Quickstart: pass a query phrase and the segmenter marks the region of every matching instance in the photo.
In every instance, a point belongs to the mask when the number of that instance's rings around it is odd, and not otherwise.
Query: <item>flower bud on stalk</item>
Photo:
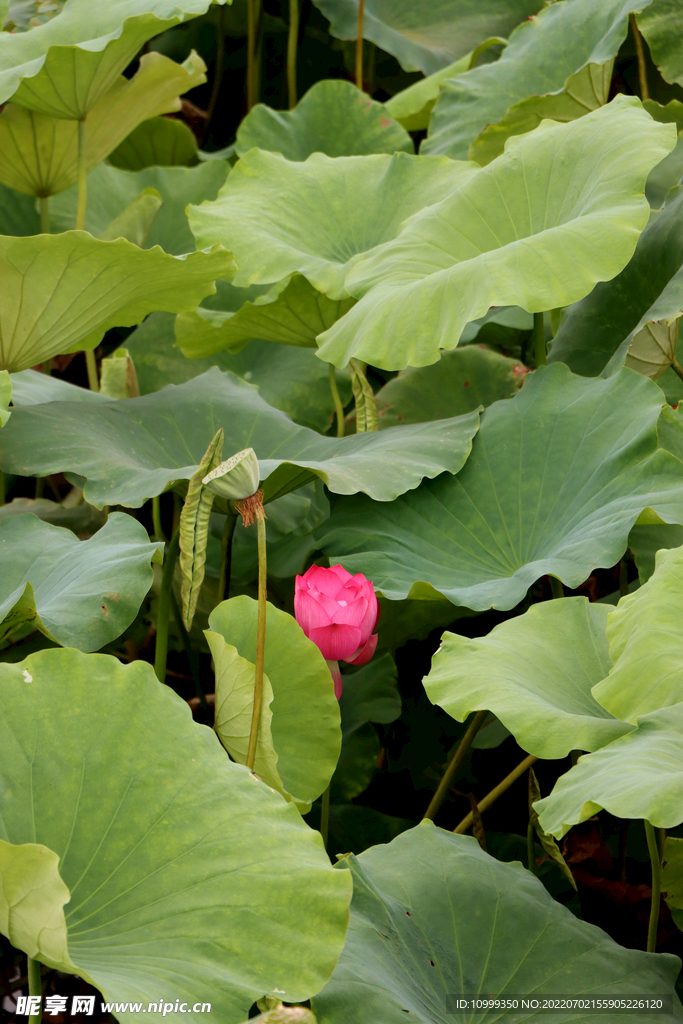
[[[252,447],[239,452],[223,462],[203,478],[202,484],[216,495],[234,502],[236,510],[242,515],[243,525],[248,526],[254,522],[265,517],[263,506],[263,491],[258,487],[260,476],[258,461]]]

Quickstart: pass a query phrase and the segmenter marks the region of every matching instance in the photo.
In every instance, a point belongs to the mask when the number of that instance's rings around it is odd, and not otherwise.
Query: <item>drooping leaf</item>
[[[303,162],[290,162],[277,154],[254,150],[246,154],[231,172],[216,201],[189,208],[190,225],[199,246],[204,247],[220,239],[226,245],[230,239],[239,269],[233,283],[240,286],[278,282],[296,272],[303,274],[313,286],[333,300],[347,297],[344,281],[349,269],[362,255],[395,238],[403,221],[426,205],[435,203],[477,172],[476,166],[439,157],[427,159],[403,153],[334,158],[316,152]]]
[[[107,1000],[150,1002],[167,990],[192,1005],[200,993],[221,1023],[245,1019],[253,1001],[267,992],[297,1003],[325,984],[339,955],[346,925],[350,880],[330,867],[318,835],[303,824],[296,810],[228,758],[210,729],[193,724],[186,703],[157,681],[150,666],[139,661],[125,667],[112,657],[51,649],[31,656],[19,665],[0,665],[3,712],[0,728],[0,754],[4,783],[0,800],[3,839],[13,844],[38,843],[59,857],[59,875],[72,896],[65,909],[69,954],[78,974],[91,978]],[[124,1010],[122,1021],[161,1021],[163,1014]],[[188,1015],[171,1011],[163,1020],[182,1021]]]
[[[161,197],[156,189],[145,189],[136,200],[123,210],[108,226],[100,236],[102,241],[110,241],[122,237],[141,248],[145,245],[149,234],[163,204]]]
[[[517,305],[533,313],[567,305],[586,295],[598,281],[614,277],[627,263],[649,215],[649,206],[642,193],[648,171],[675,146],[674,126],[654,123],[635,98],[619,95],[610,104],[561,126],[547,121],[542,128],[512,140],[505,154],[466,180],[446,198],[411,218],[392,241],[358,259],[346,278],[345,288],[362,301],[319,338],[319,357],[341,366],[352,356],[389,370],[435,362],[441,348],[454,348],[467,322],[484,315],[491,305]]]
[[[319,530],[316,537],[328,556],[352,572],[363,571],[390,600],[403,599],[427,584],[457,604],[477,610],[514,607],[524,596],[529,586],[546,572],[556,576],[571,588],[580,585],[596,567],[614,566],[625,550],[628,532],[644,508],[654,508],[662,521],[683,523],[683,465],[667,452],[657,450],[657,423],[663,399],[657,385],[628,369],[606,380],[575,377],[562,365],[538,369],[514,399],[496,403],[485,411],[469,459],[456,477],[443,476],[385,506],[360,497],[335,500],[331,517]],[[20,419],[17,410],[5,431]]]
[[[428,698],[463,723],[472,711],[489,709],[502,721],[525,751],[547,759],[566,757],[572,749],[595,750],[628,731],[630,727],[606,710],[590,691],[611,669],[606,636],[608,605],[589,604],[585,597],[548,601],[532,606],[526,613],[499,624],[486,636],[473,639],[446,632],[424,683]]]
[[[406,71],[422,70],[426,76],[442,68],[471,51],[490,36],[507,36],[515,26],[539,9],[538,0],[494,0],[483,6],[474,0],[394,0],[390,3],[380,0],[365,0],[363,36],[397,58]],[[316,5],[330,21],[330,33],[338,38],[350,40],[357,38],[358,0],[315,0]]]
[[[237,131],[235,150],[240,157],[253,148],[277,152],[290,161],[303,161],[316,151],[331,157],[362,155],[375,153],[414,152],[414,145],[406,130],[397,123],[382,104],[373,100],[350,82],[329,79],[318,82],[310,88],[292,111],[277,111],[264,104],[257,104],[242,121]]]
[[[264,668],[272,689],[270,732],[274,751],[277,755],[277,771],[285,790],[299,804],[308,805],[327,788],[338,759],[341,743],[340,717],[332,679],[327,664],[315,644],[307,638],[292,616],[268,603],[267,608],[265,657]],[[242,595],[223,602],[209,616],[210,630],[236,649],[239,655],[253,666],[256,654],[257,601]],[[248,741],[251,716],[243,716],[242,723]],[[221,645],[207,633],[214,653]]]
[[[478,412],[455,418],[338,439],[326,437],[293,423],[287,416],[266,404],[255,389],[232,374],[213,369],[183,385],[124,402],[100,400],[80,402],[74,407],[64,401],[15,408],[2,434],[0,469],[21,475],[38,475],[66,471],[87,479],[83,494],[93,505],[120,504],[137,507],[176,481],[190,480],[218,425],[225,427],[225,450],[234,452],[253,446],[261,465],[261,484],[269,501],[319,476],[334,493],[352,493],[364,489],[379,501],[392,501],[400,491],[417,486],[426,476],[457,472],[467,459],[478,424]]]
[[[272,288],[267,294],[246,302],[235,312],[227,312],[201,307],[191,313],[181,314],[176,321],[176,338],[178,346],[187,358],[206,357],[226,349],[232,353],[239,352],[248,342],[257,339],[302,347],[316,348],[316,337],[330,327],[354,305],[355,300],[351,298],[333,300],[311,286],[302,274],[295,274]]]
[[[672,322],[649,322],[635,334],[629,346],[624,364],[649,377],[655,381],[676,362],[676,353],[679,331],[679,319],[677,318]]]
[[[121,347],[114,351],[112,355],[103,359],[100,368],[100,393],[110,398],[121,399],[139,397],[140,393],[134,363],[127,349]]]
[[[42,235],[23,238],[0,237],[0,271],[4,284],[4,296],[0,311],[0,366],[11,371],[23,370],[60,353],[94,348],[110,327],[136,325],[152,310],[165,309],[173,313],[194,308],[204,296],[213,292],[215,278],[231,274],[234,264],[231,255],[220,247],[179,257],[170,256],[158,249],[144,251],[123,239],[105,242],[93,238],[85,232],[72,231],[59,235]]]
[[[683,822],[683,704],[677,704],[640,717],[637,728],[595,752],[581,756],[574,767],[559,778],[551,794],[535,805],[544,830],[559,839],[575,824],[584,821],[604,808],[610,813],[622,818],[645,818],[656,827],[671,828]]]
[[[637,18],[638,25],[647,42],[653,60],[664,79],[669,82],[683,84],[683,55],[680,44],[681,33],[683,29],[683,14],[677,0],[653,0],[653,2],[640,11]]]
[[[655,569],[655,557],[657,552],[663,549],[677,548],[683,545],[683,526],[675,525],[656,525],[634,526],[629,535],[628,546],[632,553],[638,570],[639,578],[641,584],[645,583],[652,575]]]
[[[158,116],[142,122],[125,138],[109,156],[109,162],[118,168],[136,172],[153,166],[191,166],[199,163],[197,140],[191,129],[182,120]]]
[[[533,804],[542,798],[538,781],[532,768],[529,771],[528,790],[529,814],[530,824],[548,859],[555,863],[574,890],[578,888],[572,872],[565,860],[555,839],[543,831],[540,825],[537,812]]]
[[[665,840],[663,861],[662,880],[662,892],[674,920],[679,929],[683,930],[683,839],[667,836]]]
[[[603,930],[584,922],[552,899],[540,881],[518,863],[503,863],[483,852],[474,838],[450,834],[426,821],[388,843],[342,859],[337,870],[349,868],[355,885],[345,948],[330,983],[311,1000],[314,1012],[326,1024],[400,1024],[410,1018],[422,1024],[504,1019],[515,1014],[538,1017],[533,1011],[458,1007],[458,997],[553,997],[561,993],[575,997],[650,992],[671,994],[679,965],[678,959],[664,954],[656,957],[618,945]],[[557,1020],[587,1024],[596,1018],[592,1011],[573,1008],[553,1014]],[[672,1024],[680,1011],[675,994],[673,1013],[662,1013],[662,1020]]]
[[[29,623],[59,644],[93,651],[116,639],[132,622],[152,584],[153,574],[150,562],[161,562],[160,545],[150,542],[143,526],[127,514],[113,513],[100,531],[87,541],[79,541],[70,530],[52,526],[30,514],[0,519],[0,555],[4,569],[0,586],[0,635],[4,639],[24,623]]]
[[[445,80],[470,69],[473,53],[467,53],[458,60],[420,80],[391,97],[385,104],[386,111],[408,131],[419,131],[427,129],[433,108],[439,93],[441,85]]]
[[[216,432],[201,460],[197,470],[190,479],[179,522],[179,562],[181,573],[181,597],[183,618],[186,629],[191,628],[205,571],[206,549],[209,532],[209,520],[215,496],[213,492],[204,487],[202,481],[207,474],[218,467],[222,459],[224,432],[222,426]]]
[[[480,66],[444,84],[431,119],[429,136],[421,148],[424,153],[439,153],[466,160],[470,144],[490,125],[497,125],[507,117],[514,121],[526,109],[516,106],[531,97],[537,98],[562,93],[568,80],[588,65],[602,65],[614,58],[627,35],[629,14],[648,5],[649,0],[602,0],[598,5],[591,0],[565,0],[542,9],[537,16],[522,22],[510,36],[509,44],[495,63]]]

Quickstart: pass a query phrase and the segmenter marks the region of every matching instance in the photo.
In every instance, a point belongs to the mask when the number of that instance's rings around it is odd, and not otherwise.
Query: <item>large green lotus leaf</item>
[[[88,651],[97,650],[118,637],[132,622],[152,584],[153,574],[150,562],[162,562],[161,545],[150,542],[144,527],[130,516],[114,512],[103,527],[89,540],[79,541],[70,530],[50,525],[33,515],[16,515],[0,521],[0,555],[3,567],[0,589],[0,635],[3,639],[26,622],[60,644]]]
[[[539,0],[490,0],[484,5],[474,0],[365,0],[363,36],[397,58],[406,71],[422,70],[427,76],[468,53],[490,36],[508,36],[513,28],[526,18],[539,10]],[[315,0],[315,4],[330,21],[330,33],[338,38],[349,40],[356,39],[358,19],[358,0]]]
[[[345,288],[362,301],[319,339],[319,357],[341,366],[354,356],[389,370],[436,362],[440,348],[455,348],[466,323],[484,315],[490,306],[517,305],[533,313],[567,305],[586,295],[598,281],[614,277],[628,262],[650,212],[643,192],[648,172],[676,144],[675,126],[654,123],[636,98],[620,95],[610,104],[565,125],[546,121],[541,128],[510,140],[506,153],[466,180],[446,198],[412,217],[393,240],[356,261],[346,279]]]
[[[469,157],[483,166],[504,152],[506,139],[534,130],[545,118],[561,122],[568,122],[602,106],[608,102],[614,62],[610,60],[602,64],[588,64],[575,74],[570,76],[561,92],[538,96],[533,96],[512,105],[498,124],[489,125],[469,146]]]
[[[80,536],[91,536],[107,522],[107,514],[84,502],[72,507],[63,505],[54,501],[43,498],[36,499],[22,498],[14,498],[13,500],[0,507],[0,519],[10,518],[31,513],[43,521],[53,526],[65,527]]]
[[[239,286],[277,282],[298,271],[316,288],[334,300],[348,296],[343,284],[349,269],[364,254],[395,238],[403,221],[423,207],[437,202],[477,172],[477,166],[440,157],[427,159],[403,153],[333,158],[317,152],[302,162],[291,162],[276,154],[253,149],[237,163],[215,202],[206,202],[189,210],[190,226],[201,248],[220,240],[226,246],[229,239],[239,268],[233,282]]]
[[[646,525],[633,527],[629,536],[628,546],[633,555],[638,571],[640,583],[644,584],[654,574],[656,553],[661,550],[680,547],[683,543],[683,525]]]
[[[497,625],[488,635],[473,639],[446,632],[424,683],[428,698],[462,723],[473,710],[491,710],[512,733],[522,748],[542,758],[562,758],[573,749],[595,750],[630,730],[628,725],[613,718],[590,692],[611,669],[606,633],[609,606],[590,603],[583,597],[543,602],[532,606],[526,613]]]
[[[438,363],[422,368],[409,367],[390,380],[375,396],[380,429],[395,425],[428,421],[465,413],[482,405],[486,407],[498,400],[512,397],[520,387],[527,371],[519,362],[477,345],[468,345],[444,354]]]
[[[88,196],[85,229],[95,236],[101,235],[110,223],[147,188],[157,189],[163,201],[163,205],[146,241],[146,247],[161,246],[168,254],[181,255],[196,249],[185,211],[188,204],[215,198],[229,171],[229,165],[223,160],[211,160],[192,168],[178,167],[150,167],[138,172],[126,171],[103,163],[88,175],[87,184]],[[50,201],[51,230],[61,232],[69,230],[75,222],[77,202],[77,189],[73,187]]]
[[[455,477],[443,476],[385,506],[360,497],[336,500],[330,519],[318,530],[317,539],[327,554],[352,572],[363,571],[390,600],[403,599],[427,583],[454,603],[476,610],[514,607],[537,578],[549,572],[571,587],[578,587],[596,567],[614,566],[624,552],[629,530],[645,507],[655,508],[663,521],[683,523],[683,464],[667,452],[657,450],[657,422],[663,400],[657,385],[633,371],[623,370],[606,380],[574,376],[560,364],[537,370],[514,398],[494,404],[482,414],[482,424],[464,468]],[[15,410],[3,436],[20,424],[20,410]]]
[[[226,349],[236,354],[252,340],[257,339],[293,346],[316,348],[316,337],[330,327],[354,305],[355,300],[351,298],[333,300],[314,288],[301,274],[294,274],[289,280],[285,279],[267,294],[246,302],[235,312],[214,310],[201,307],[191,313],[181,314],[176,321],[176,343],[185,356],[191,359],[209,356]]]
[[[3,300],[0,310],[0,366],[11,371],[25,369],[60,353],[94,348],[110,327],[139,324],[150,311],[162,309],[175,313],[195,308],[204,296],[215,291],[214,279],[231,274],[234,264],[231,254],[220,247],[179,257],[168,255],[158,247],[148,252],[123,239],[105,242],[96,239],[84,231],[72,231],[59,235],[41,235],[22,238],[0,237],[0,274],[3,280]]]
[[[484,853],[474,838],[449,833],[426,821],[388,843],[342,859],[337,869],[349,868],[355,882],[346,945],[330,982],[311,1002],[320,1024],[402,1024],[406,1019],[425,1024],[451,1024],[518,1019],[543,1020],[532,1011],[458,1009],[457,997],[522,997],[610,995],[671,994],[681,961],[666,953],[656,957],[618,945],[603,930],[580,920],[551,897],[541,882],[518,862],[504,863]],[[601,1020],[616,1024],[620,1015],[573,1009],[550,1014],[553,1020],[586,1024]],[[680,1012],[677,996],[673,995],[674,1012],[661,1014],[662,1023],[673,1024]]]
[[[549,362],[563,361],[575,372],[585,375],[598,375],[614,356],[622,363],[630,340],[645,323],[656,320],[665,320],[677,315],[683,305],[683,188],[673,188],[663,208],[646,227],[639,239],[630,262],[613,280],[597,284],[591,293],[565,311],[550,350]]]
[[[186,383],[135,399],[71,403],[62,401],[15,408],[1,435],[0,464],[5,471],[30,476],[66,471],[86,478],[84,497],[98,508],[110,503],[138,507],[173,483],[191,478],[219,425],[225,428],[224,454],[253,446],[259,460],[266,500],[271,500],[319,476],[333,492],[349,494],[362,489],[379,501],[391,501],[405,489],[417,487],[423,478],[460,470],[470,452],[472,439],[478,428],[478,412],[433,423],[413,425],[338,439],[324,436],[294,423],[283,413],[269,406],[252,386],[232,374],[213,369]]]
[[[384,105],[389,114],[408,131],[422,131],[428,128],[431,115],[443,81],[471,69],[473,53],[467,53],[458,60],[407,87],[394,95]]]
[[[635,723],[639,716],[683,701],[683,679],[681,675],[681,661],[683,653],[683,633],[680,626],[682,604],[681,585],[683,574],[683,547],[657,553],[655,571],[648,581],[633,593],[621,599],[616,609],[610,615],[607,633],[613,666],[608,676],[593,688],[594,697],[615,716],[625,721]]]
[[[52,649],[34,654],[18,665],[0,665],[3,714],[0,726],[0,754],[4,784],[0,798],[0,838],[12,844],[42,844],[59,857],[59,875],[72,896],[65,908],[69,954],[79,974],[91,977],[106,1000],[156,1002],[165,992],[192,1005],[199,999],[211,1003],[212,1016],[223,1024],[245,1020],[252,1002],[266,993],[297,1003],[320,989],[330,975],[342,947],[351,879],[331,869],[318,834],[305,826],[296,810],[242,767],[230,761],[211,730],[193,723],[187,704],[158,682],[150,666],[139,661],[125,667],[112,657]],[[116,1013],[122,1021],[143,1021],[140,1009]],[[169,1020],[193,1020],[199,1017],[170,1013]],[[162,1014],[146,1013],[145,1021],[162,1020]]]
[[[681,35],[683,31],[683,12],[677,0],[652,0],[654,1],[638,14],[638,25],[648,44],[652,58],[665,80],[672,83],[683,84],[683,51],[680,44]]]
[[[84,118],[106,91],[111,87],[147,40],[186,19],[204,13],[211,0],[109,0],[104,4],[94,4],[89,0],[70,0],[58,16],[26,33],[0,33],[0,104],[11,98],[23,106],[54,117],[75,120]]]
[[[0,184],[0,235],[23,236],[37,234],[41,231],[39,216],[34,198]]]
[[[181,66],[161,54],[152,52],[142,56],[137,74],[130,80],[121,76],[91,110],[85,121],[86,135],[86,165],[88,172],[95,167],[139,124],[148,118],[181,108],[179,95],[206,81],[204,62],[195,53]],[[35,196],[49,196],[67,189],[77,181],[78,127],[76,121],[58,120],[10,102],[0,114],[0,179],[4,184],[24,193]]]
[[[648,5],[649,0],[602,0],[597,4],[592,0],[564,0],[540,11],[538,16],[525,21],[512,33],[508,45],[497,62],[480,66],[444,84],[431,118],[429,138],[421,146],[423,152],[440,153],[462,159],[467,158],[469,146],[488,125],[496,125],[506,117],[510,108],[531,97],[542,97],[563,92],[568,79],[590,64],[601,65],[614,58],[627,35],[629,14]]]
[[[278,152],[290,161],[305,161],[313,152],[320,152],[332,157],[363,155],[377,153],[414,152],[414,145],[406,130],[393,119],[382,104],[374,101],[350,82],[339,80],[323,80],[312,86],[292,111],[277,111],[264,104],[257,104],[242,121],[236,134],[235,151],[241,157],[251,148]]]
[[[338,760],[341,747],[340,713],[329,668],[316,645],[310,641],[292,616],[267,603],[266,638],[264,669],[272,689],[270,733],[277,758],[277,772],[286,790],[298,804],[310,804],[327,788]],[[220,603],[209,616],[210,630],[239,653],[240,657],[253,665],[256,657],[257,602],[244,595]],[[210,644],[214,657],[220,647],[215,640]],[[247,743],[250,722],[245,722]]]
[[[655,827],[672,828],[683,822],[683,704],[677,704],[640,717],[637,728],[597,751],[580,757],[576,765],[559,779],[550,795],[535,804],[543,830],[559,839],[574,825],[589,818],[603,809],[620,818],[647,818]]]
[[[141,394],[154,392],[169,384],[180,384],[201,375],[215,365],[222,371],[228,370],[258,388],[262,398],[270,405],[284,412],[297,423],[324,433],[330,425],[332,414],[328,367],[305,348],[294,348],[275,345],[269,341],[254,341],[238,354],[221,351],[211,357],[187,359],[175,345],[176,320],[171,313],[153,313],[125,341],[134,362]],[[348,372],[336,370],[337,384],[344,406],[352,395]]]
[[[144,121],[133,130],[126,138],[109,156],[109,162],[115,166],[127,170],[136,171],[155,166],[187,166],[196,165],[199,161],[197,140],[190,127],[181,120],[162,116],[157,116]]]

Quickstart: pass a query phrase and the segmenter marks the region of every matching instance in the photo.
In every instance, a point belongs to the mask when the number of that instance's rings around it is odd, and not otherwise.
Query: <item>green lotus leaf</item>
[[[660,525],[634,526],[629,536],[628,546],[633,555],[638,571],[640,583],[644,584],[654,574],[656,553],[661,550],[680,547],[683,543],[683,526],[665,524]]]
[[[232,353],[238,352],[252,340],[257,339],[302,347],[316,348],[316,337],[331,326],[356,303],[352,298],[333,300],[311,286],[302,274],[295,274],[277,285],[268,293],[244,304],[236,312],[215,310],[201,307],[191,313],[181,314],[176,321],[176,341],[183,354],[190,359],[209,356],[226,349]]]
[[[481,405],[486,407],[496,401],[511,397],[519,390],[527,371],[518,361],[505,357],[477,345],[469,345],[444,354],[438,363],[422,368],[408,367],[391,380],[375,394],[380,429],[399,424],[423,422],[466,413]]]
[[[185,628],[189,630],[192,624],[199,594],[205,576],[206,551],[209,532],[209,522],[215,495],[213,491],[203,486],[203,478],[221,464],[224,435],[223,429],[219,427],[200,461],[198,469],[189,480],[187,491],[179,519],[179,563],[181,575],[181,604]]]
[[[78,535],[91,535],[107,523],[107,514],[82,501],[76,506],[63,505],[45,498],[36,499],[16,498],[0,507],[0,520],[31,513],[41,520],[53,526],[65,527]]]
[[[487,126],[481,134],[469,145],[469,158],[484,166],[503,153],[507,139],[534,130],[545,118],[563,123],[573,120],[606,104],[608,100],[614,61],[610,60],[602,64],[587,64],[576,74],[570,76],[561,92],[538,96],[533,96],[512,105],[499,123]]]
[[[603,809],[620,818],[645,818],[656,827],[671,828],[683,822],[683,704],[677,704],[639,717],[637,728],[595,752],[581,756],[574,767],[560,777],[550,795],[535,804],[543,830],[559,839],[575,824],[586,820]]]
[[[153,574],[150,562],[162,562],[161,545],[150,542],[143,526],[127,514],[113,513],[100,531],[87,541],[79,541],[70,530],[52,526],[32,515],[14,516],[0,520],[0,553],[4,562],[0,594],[0,636],[4,639],[26,621],[61,645],[93,651],[116,639],[132,622],[152,584]]]
[[[475,165],[438,158],[424,158],[403,153],[333,158],[317,152],[302,162],[291,162],[274,153],[252,150],[237,163],[216,201],[189,208],[190,225],[200,248],[230,239],[239,268],[233,282],[239,286],[274,283],[298,271],[316,288],[332,299],[347,298],[344,281],[349,269],[362,255],[395,238],[403,221],[423,207],[438,202],[478,171]]]
[[[397,58],[405,71],[421,70],[427,76],[471,51],[490,36],[507,36],[516,25],[539,10],[538,0],[490,0],[484,6],[472,0],[365,0],[363,36]],[[352,40],[356,38],[358,19],[358,0],[315,0],[315,4],[329,20],[331,34],[341,39]]]
[[[326,662],[316,645],[310,641],[292,616],[268,603],[267,608],[264,670],[270,683],[272,693],[270,731],[274,750],[277,755],[277,772],[286,792],[300,805],[309,805],[327,788],[338,760],[341,744],[340,716],[332,679]],[[210,631],[206,633],[214,658],[222,646],[219,641],[236,649],[241,658],[253,665],[256,658],[257,602],[245,595],[222,602],[209,616]],[[248,746],[250,716],[243,716],[242,722]],[[223,696],[224,679],[218,692],[218,700]]]
[[[95,236],[101,235],[113,220],[117,217],[147,188],[154,188],[161,196],[163,205],[146,241],[147,249],[159,244],[169,255],[183,255],[196,249],[185,211],[188,204],[215,198],[229,171],[226,161],[216,160],[204,163],[192,168],[178,167],[151,167],[139,172],[131,172],[102,164],[89,174],[87,180],[88,205],[86,212],[85,229]],[[49,201],[52,232],[62,232],[71,229],[76,220],[77,190],[72,188]]]
[[[473,53],[467,53],[457,61],[416,82],[392,96],[385,104],[385,108],[391,116],[408,131],[417,131],[426,130],[443,81],[462,73],[470,69]]]
[[[333,561],[340,561],[349,572],[363,571],[389,600],[402,599],[430,586],[456,604],[476,610],[513,607],[524,597],[529,586],[546,572],[556,576],[570,587],[578,587],[596,567],[612,567],[624,552],[629,530],[645,507],[654,509],[662,521],[683,523],[683,464],[671,454],[657,449],[657,423],[663,398],[656,384],[626,369],[606,380],[574,376],[560,364],[537,370],[514,398],[494,404],[483,413],[481,429],[473,441],[472,453],[457,477],[442,476],[384,506],[361,497],[336,499],[330,519],[317,531],[318,542]],[[3,437],[20,424],[20,411],[16,409]]]
[[[146,189],[111,222],[99,238],[104,241],[110,241],[122,237],[141,248],[145,246],[149,234],[163,204],[161,197],[155,189]],[[134,397],[128,394],[120,397]]]
[[[647,322],[665,320],[677,316],[683,306],[683,188],[673,188],[662,210],[642,233],[630,262],[613,280],[597,284],[591,293],[565,311],[550,350],[549,362],[564,362],[575,372],[587,375],[598,375],[613,357],[618,363],[622,362],[632,338]]]
[[[497,125],[507,117],[513,123],[526,109],[516,106],[531,97],[535,99],[561,94],[571,78],[588,65],[603,65],[615,57],[628,32],[628,17],[631,12],[648,6],[649,0],[602,0],[598,5],[592,0],[565,0],[542,9],[538,15],[518,25],[498,61],[478,67],[444,84],[431,118],[429,136],[421,148],[422,152],[446,154],[454,158],[465,159],[471,143],[490,125]]]
[[[680,961],[666,953],[656,957],[618,945],[603,930],[578,919],[549,895],[542,883],[518,863],[503,863],[484,853],[474,838],[451,834],[425,822],[385,844],[342,859],[336,870],[350,869],[354,885],[350,923],[344,950],[330,982],[312,1001],[312,1009],[323,1024],[402,1024],[407,1018],[423,1024],[464,1024],[474,1019],[495,1021],[518,1016],[538,1020],[533,1010],[458,1009],[457,997],[550,997],[562,994],[580,997],[672,992]],[[555,1020],[588,1024],[597,1018],[591,1010],[572,1009],[552,1014]],[[673,1013],[662,1013],[662,1023],[673,1024],[680,1012],[677,995],[673,996]]]
[[[315,151],[331,157],[362,155],[377,153],[414,152],[414,145],[406,130],[389,115],[384,105],[373,100],[350,82],[339,80],[323,80],[312,86],[292,111],[277,111],[264,104],[257,104],[242,121],[236,134],[235,151],[240,157],[253,148],[278,152],[289,161],[304,161]]]
[[[473,639],[446,632],[424,683],[428,698],[463,723],[472,711],[490,709],[511,732],[523,749],[539,757],[552,759],[567,756],[572,749],[595,750],[630,730],[628,725],[609,714],[590,691],[611,669],[606,634],[609,606],[589,603],[584,597],[536,603],[524,614],[499,624],[486,636]]]
[[[25,369],[60,353],[94,348],[110,327],[136,325],[152,310],[184,311],[195,308],[202,298],[215,290],[215,278],[231,274],[234,264],[231,255],[220,247],[179,257],[169,256],[160,249],[144,251],[123,239],[106,242],[95,239],[83,231],[70,231],[58,236],[42,235],[23,238],[0,237],[0,271],[4,284],[4,298],[0,311],[0,366],[13,372]]]
[[[195,53],[181,66],[155,51],[141,56],[139,70],[131,80],[121,75],[90,111],[85,121],[86,133],[86,167],[89,172],[109,155],[136,126],[148,118],[181,108],[179,95],[206,81],[204,62]],[[78,126],[75,121],[59,120],[10,102],[0,114],[0,179],[4,184],[24,193],[35,196],[49,196],[67,189],[77,182]]]
[[[683,930],[683,840],[669,836],[665,838],[662,877],[662,890],[673,919],[679,929]]]
[[[683,14],[677,0],[653,0],[652,5],[647,5],[638,14],[638,25],[648,44],[652,58],[660,73],[667,82],[683,84],[683,53],[680,46],[680,40],[683,29]]]
[[[15,405],[29,406],[58,401],[69,401],[99,404],[106,400],[106,396],[88,389],[75,386],[52,375],[32,370],[28,370],[10,375],[12,387],[12,400]]]
[[[161,166],[191,166],[199,163],[197,139],[191,129],[182,120],[160,116],[156,116],[144,121],[135,128],[117,147],[109,156],[109,162],[119,168],[131,171],[139,171],[148,167]]]
[[[628,349],[624,364],[655,381],[675,363],[679,329],[679,322],[678,318],[671,322],[649,322],[634,335]]]
[[[341,367],[353,356],[388,370],[436,362],[440,348],[454,348],[467,322],[484,315],[491,305],[518,305],[532,313],[568,305],[587,294],[598,280],[613,278],[630,260],[639,235],[647,222],[649,207],[642,193],[648,172],[675,145],[675,127],[654,123],[635,97],[619,96],[610,104],[562,126],[546,121],[541,129],[511,139],[505,154],[466,180],[446,198],[412,217],[393,240],[358,260],[346,278],[345,289],[361,300],[345,317],[319,338],[318,356]]]
[[[78,974],[91,978],[106,1000],[142,1002],[144,1009],[117,1014],[124,1021],[162,1021],[162,1013],[144,1011],[166,993],[191,1005],[198,999],[211,1003],[212,1017],[224,1024],[246,1019],[252,1002],[267,993],[295,1003],[306,999],[326,982],[340,953],[347,921],[350,878],[331,869],[318,834],[306,827],[295,809],[227,757],[211,730],[193,723],[187,704],[156,680],[151,666],[139,661],[123,667],[115,657],[52,649],[34,654],[18,665],[0,665],[3,706],[0,740],[3,786],[0,804],[3,840],[17,846],[29,843],[45,846],[59,858],[59,875],[72,896],[65,908],[68,952]],[[165,1020],[187,1020],[187,1014],[170,1012]]]
[[[22,106],[53,117],[75,120],[82,120],[116,81],[147,40],[171,27],[206,11],[211,0],[110,0],[105,4],[94,5],[88,0],[71,0],[57,16],[26,33],[0,33],[0,103],[12,98]]]
[[[683,175],[683,138],[681,134],[683,127],[683,104],[677,100],[671,100],[665,107],[652,100],[645,100],[643,106],[653,118],[664,123],[675,123],[679,136],[676,146],[672,152],[651,171],[646,186],[646,196],[653,209],[661,209],[671,188],[677,185]]]
[[[213,369],[181,386],[170,386],[153,394],[123,401],[56,402],[15,408],[8,424],[3,429],[0,468],[21,475],[44,475],[65,471],[86,478],[84,497],[98,508],[110,503],[138,507],[173,483],[191,478],[218,426],[225,427],[224,451],[238,451],[252,446],[260,460],[262,485],[268,502],[319,476],[334,493],[352,493],[364,489],[378,501],[391,501],[404,489],[416,487],[424,477],[458,471],[467,459],[478,424],[478,412],[433,423],[413,425],[340,439],[325,437],[292,422],[286,415],[269,406],[253,387],[231,374]]]
[[[39,214],[36,208],[35,199],[0,184],[0,234],[4,235],[23,236],[37,234],[41,231]],[[73,222],[69,226],[73,226]]]
[[[202,374],[216,364],[220,370],[228,370],[258,388],[262,398],[270,405],[284,412],[297,423],[323,433],[328,429],[332,416],[328,367],[305,348],[291,348],[265,341],[254,341],[238,355],[222,351],[211,357],[186,359],[174,344],[177,319],[167,313],[153,313],[125,342],[135,362],[141,393],[146,394],[156,391],[168,384],[181,384]],[[337,385],[344,405],[350,400],[351,392],[348,372],[336,370]]]

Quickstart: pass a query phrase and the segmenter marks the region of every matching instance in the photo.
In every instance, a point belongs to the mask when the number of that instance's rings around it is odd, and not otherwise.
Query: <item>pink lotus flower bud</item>
[[[327,662],[334,680],[337,699],[341,696],[342,683],[338,660],[357,665],[367,664],[375,652],[378,637],[373,632],[377,624],[379,613],[378,602],[371,582],[361,572],[353,576],[339,565],[328,568],[313,566],[302,576],[296,576],[294,606],[296,619],[306,635],[317,645]]]

